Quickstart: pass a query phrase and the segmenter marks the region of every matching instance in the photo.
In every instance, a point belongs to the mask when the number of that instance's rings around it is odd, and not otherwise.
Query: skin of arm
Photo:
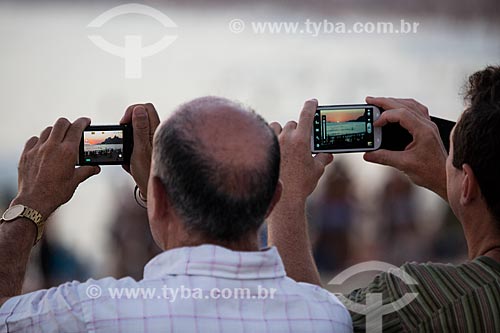
[[[88,166],[75,168],[80,140],[83,130],[91,123],[89,118],[80,118],[71,124],[67,119],[62,118],[57,121],[53,127],[48,127],[37,137],[33,137],[27,141],[19,162],[18,173],[18,193],[10,205],[21,204],[37,210],[46,219],[60,206],[69,201],[79,184],[100,171],[99,167]],[[0,301],[2,305],[9,298],[21,294],[27,264],[35,238],[36,228],[33,222],[25,218],[21,218],[0,224]]]
[[[99,173],[101,168],[94,166],[86,166],[75,168],[79,146],[83,130],[91,123],[89,118],[81,118],[72,123],[61,117],[54,126],[48,127],[37,137],[33,137],[28,140],[21,155],[18,171],[18,193],[9,206],[20,204],[34,209],[41,213],[45,220],[59,207],[70,200],[79,184],[90,177]],[[33,222],[25,218],[19,218],[12,222],[0,224],[0,306],[10,298],[21,294],[27,264],[36,235],[36,227]],[[158,115],[153,105],[149,104],[136,104],[128,107],[120,123],[132,123],[134,130],[134,148],[131,158],[131,164],[124,167],[133,177],[142,193],[147,193],[147,186],[150,170],[153,133],[160,123]]]
[[[299,282],[305,282],[321,286],[319,274],[312,256],[305,211],[306,199],[312,193],[324,171],[325,166],[332,162],[333,158],[331,154],[319,154],[313,157],[310,148],[310,140],[314,116],[317,105],[317,100],[310,100],[305,103],[300,115],[299,123],[292,121],[287,123],[283,128],[277,123],[272,123],[271,126],[278,137],[281,153],[280,179],[283,184],[283,192],[280,200],[271,213],[267,220],[269,245],[276,246],[282,258],[288,276]]]
[[[276,123],[270,124],[279,138],[282,159],[280,178],[283,184],[283,192],[282,197],[268,219],[269,244],[277,247],[283,260],[288,275],[297,281],[320,285],[319,275],[311,253],[311,246],[307,230],[307,219],[305,213],[305,202],[316,186],[327,164],[333,160],[330,154],[318,154],[314,159],[310,152],[310,138],[314,113],[317,106],[317,100],[306,101],[298,125],[293,122],[287,123],[283,129]],[[426,107],[412,99],[377,98],[367,97],[367,102],[387,109],[375,123],[375,126],[383,126],[388,123],[398,123],[412,134],[414,141],[401,152],[382,150],[366,153],[364,157],[366,161],[391,166],[403,171],[415,184],[428,188],[446,200],[446,173],[445,169],[447,154],[436,126],[431,120]]]

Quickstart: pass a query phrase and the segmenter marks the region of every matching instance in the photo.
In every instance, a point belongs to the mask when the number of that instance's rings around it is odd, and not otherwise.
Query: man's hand
[[[270,124],[278,137],[280,145],[281,155],[281,159],[280,178],[284,187],[281,201],[286,200],[289,197],[305,201],[315,188],[324,171],[325,166],[333,161],[333,155],[329,154],[321,153],[313,157],[311,153],[311,136],[314,116],[316,111],[317,104],[317,100],[308,100],[305,103],[300,115],[299,123],[292,121],[288,122],[283,129],[280,124],[275,122]]]
[[[158,114],[151,102],[146,104],[137,104],[129,106],[121,120],[120,124],[132,123],[134,145],[130,165],[124,166],[124,169],[132,175],[143,197],[147,196],[147,186],[149,178],[151,163],[153,137],[156,130],[160,123]]]
[[[67,119],[59,118],[53,127],[48,127],[37,137],[33,137],[27,141],[19,162],[18,173],[18,193],[12,204],[23,204],[40,212],[46,220],[57,208],[70,200],[78,185],[90,177],[100,172],[100,168],[96,166],[84,166],[75,168],[78,155],[80,142],[83,131],[90,123],[90,118],[80,118],[71,124]]]
[[[446,172],[445,167],[446,163],[447,153],[441,140],[437,126],[431,121],[427,107],[411,99],[379,98],[367,97],[365,102],[379,106],[385,109],[378,120],[373,125],[380,127],[390,123],[398,123],[410,133],[413,137],[413,141],[406,147],[404,151],[390,151],[382,149],[373,152],[369,152],[364,155],[365,160],[371,162],[391,166],[403,171],[415,184],[428,188],[447,200],[446,183]]]
[[[283,129],[277,122],[270,125],[278,136],[281,153],[280,179],[283,184],[283,192],[280,200],[276,205],[268,218],[268,226],[269,244],[277,247],[284,263],[287,275],[297,281],[320,285],[320,278],[311,253],[311,246],[308,233],[307,220],[305,214],[305,206],[307,197],[312,193],[324,171],[325,166],[332,162],[333,158],[332,154],[319,154],[312,157],[310,144],[314,115],[316,111],[317,100],[309,100],[304,104],[298,124],[292,121],[287,123]]]

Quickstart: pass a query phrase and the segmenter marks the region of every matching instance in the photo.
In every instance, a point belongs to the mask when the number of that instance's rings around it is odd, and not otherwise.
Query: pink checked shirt
[[[275,332],[352,332],[350,314],[334,295],[319,287],[304,283],[298,283],[286,276],[283,264],[275,247],[258,252],[236,252],[212,244],[194,247],[183,247],[164,252],[152,259],[145,267],[143,280],[105,278],[100,280],[91,279],[84,283],[69,282],[60,286],[11,298],[0,309],[0,332],[7,332],[169,332],[246,332],[250,333]]]

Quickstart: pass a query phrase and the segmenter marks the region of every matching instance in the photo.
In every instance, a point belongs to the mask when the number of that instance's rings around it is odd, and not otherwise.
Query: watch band
[[[37,230],[37,236],[35,240],[34,245],[36,245],[41,238],[43,234],[44,224],[42,221],[42,215],[37,211],[31,208],[25,206],[25,209],[21,215],[23,217],[25,217],[29,219],[35,223]]]

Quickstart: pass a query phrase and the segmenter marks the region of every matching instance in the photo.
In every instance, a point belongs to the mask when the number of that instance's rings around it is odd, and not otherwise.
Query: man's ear
[[[460,202],[462,205],[466,205],[470,203],[482,195],[477,180],[471,167],[467,164],[462,165],[463,178],[461,188],[461,193]]]
[[[276,205],[279,201],[281,197],[283,189],[283,185],[280,179],[278,182],[276,186],[275,192],[273,196],[272,200],[265,217],[266,218],[269,216]]]
[[[148,211],[150,220],[157,221],[164,221],[168,214],[169,206],[170,206],[164,186],[161,180],[156,176],[152,176],[149,185],[150,189],[150,195],[148,195]]]

